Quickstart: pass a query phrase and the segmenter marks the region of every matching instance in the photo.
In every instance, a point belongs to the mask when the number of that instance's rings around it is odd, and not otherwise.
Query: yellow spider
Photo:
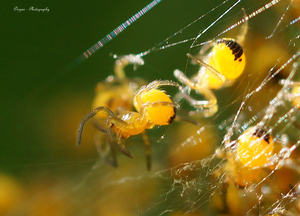
[[[263,167],[266,164],[271,162],[271,158],[274,147],[273,137],[266,130],[262,128],[251,127],[244,131],[243,133],[239,138],[237,144],[236,152],[238,160],[245,166],[251,168]]]
[[[142,86],[146,84],[145,80],[138,78],[128,78],[125,73],[124,68],[128,66],[129,64],[133,64],[135,70],[137,66],[143,65],[144,63],[143,59],[138,56],[130,54],[120,57],[114,56],[116,59],[114,69],[114,75],[110,75],[103,81],[98,83],[95,90],[96,94],[92,103],[92,109],[93,109],[99,106],[104,106],[108,108],[117,115],[129,110],[133,110],[133,100],[135,92]],[[103,158],[114,166],[117,166],[114,149],[110,147],[109,143],[107,143],[104,134],[100,131],[105,132],[105,121],[107,117],[104,113],[100,112],[95,117],[90,120],[98,130],[95,134],[95,138],[94,138],[97,150],[101,158]],[[111,158],[106,155],[109,150]]]
[[[237,39],[237,41],[231,38],[225,38],[217,40],[212,46],[212,50],[203,58],[203,60],[193,56],[187,52],[187,56],[195,61],[201,66],[199,72],[190,79],[182,72],[177,69],[174,72],[174,76],[182,83],[186,85],[186,87],[181,89],[180,95],[186,98],[190,105],[195,107],[197,111],[191,111],[190,115],[202,112],[205,117],[209,117],[215,114],[218,109],[217,100],[215,95],[212,90],[221,88],[226,86],[230,86],[242,73],[245,67],[245,55],[242,46],[248,27],[247,19],[245,14],[245,22]],[[196,100],[189,95],[192,88],[194,90],[198,93],[203,95],[207,100]],[[200,56],[209,48],[204,46],[200,52]]]
[[[220,169],[216,169],[215,174],[216,178],[224,178],[224,185],[222,185],[212,198],[213,202],[218,204],[219,211],[227,211],[233,215],[244,215],[249,212],[254,211],[253,204],[257,202],[257,197],[255,192],[245,189],[262,181],[268,174],[268,170],[262,168],[268,163],[272,155],[273,147],[273,138],[265,129],[256,126],[249,128],[241,134],[237,141],[227,143],[228,148],[225,155],[220,156],[227,160]]]
[[[170,81],[160,81],[156,80],[140,88],[133,98],[133,104],[137,112],[130,110],[122,110],[121,114],[117,115],[109,108],[105,106],[98,106],[90,113],[83,118],[78,129],[77,144],[80,145],[83,130],[85,123],[98,114],[106,115],[104,127],[100,130],[106,133],[109,144],[127,156],[132,157],[130,152],[121,141],[122,138],[127,138],[134,135],[142,134],[146,145],[147,166],[149,170],[151,166],[150,153],[150,145],[145,130],[153,128],[156,125],[169,125],[174,120],[176,112],[177,104],[173,103],[169,96],[164,91],[157,89],[161,86],[179,86],[178,83]]]
[[[143,59],[138,56],[130,54],[125,56],[120,57],[114,56],[117,60],[116,60],[114,68],[114,75],[109,76],[103,81],[98,83],[95,90],[96,94],[92,103],[92,109],[93,109],[99,106],[104,106],[108,108],[117,115],[129,110],[133,110],[133,100],[135,92],[143,85],[147,84],[143,79],[137,78],[130,78],[126,77],[125,73],[124,68],[130,64],[134,65],[135,70],[137,66],[145,64],[144,63]],[[115,157],[115,153],[113,148],[111,148],[104,135],[101,131],[105,133],[105,121],[107,117],[104,113],[100,112],[94,118],[90,119],[93,124],[99,131],[96,132],[94,138],[97,150],[101,158],[105,158],[105,160],[117,168],[117,163]],[[110,152],[111,157],[107,157],[108,152]]]
[[[236,141],[226,143],[227,147],[226,155],[221,155],[226,161],[220,168],[215,170],[215,178],[224,178],[224,183],[212,197],[213,202],[218,205],[218,210],[222,212],[227,211],[233,215],[245,215],[252,214],[256,215],[257,211],[266,207],[273,206],[274,202],[280,199],[284,196],[289,197],[294,194],[293,189],[296,189],[299,179],[299,166],[294,163],[294,158],[298,158],[297,154],[287,158],[282,153],[286,152],[286,145],[280,147],[278,142],[275,144],[270,130],[259,125],[249,128],[242,133]],[[260,200],[264,200],[263,205],[254,205]],[[274,211],[272,215],[282,215],[277,212]],[[288,211],[282,211],[282,213],[288,213]],[[285,216],[290,214],[281,214]],[[295,198],[290,199],[295,201]]]
[[[274,144],[272,135],[265,129],[257,126],[249,128],[242,133],[239,137],[237,141],[231,142],[226,143],[228,149],[226,150],[225,154],[218,150],[217,154],[221,153],[219,156],[221,158],[225,158],[228,160],[224,165],[222,170],[229,173],[228,180],[233,182],[241,187],[251,184],[250,183],[259,181],[261,176],[259,175],[263,172],[262,168],[267,167],[271,170],[273,168],[271,159],[274,153]]]
[[[130,54],[117,59],[115,63],[114,70],[115,76],[111,76],[107,77],[105,81],[97,84],[95,92],[96,94],[94,99],[92,103],[92,109],[93,109],[99,106],[104,106],[108,108],[117,115],[122,113],[124,111],[133,110],[133,100],[135,92],[142,86],[146,84],[145,80],[138,78],[127,78],[125,74],[124,68],[130,64],[134,64],[134,70],[136,67],[136,65],[143,65],[144,63],[143,59],[137,56]],[[99,129],[102,130],[106,116],[102,113],[98,113],[93,120],[93,124]]]

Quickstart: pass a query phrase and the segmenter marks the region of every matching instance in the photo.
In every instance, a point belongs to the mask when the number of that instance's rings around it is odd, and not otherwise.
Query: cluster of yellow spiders
[[[177,82],[166,80],[156,80],[145,85],[146,81],[138,78],[127,78],[123,69],[129,64],[140,65],[144,64],[143,59],[136,55],[128,55],[117,59],[114,68],[115,76],[109,76],[105,81],[98,84],[96,90],[96,95],[92,106],[94,110],[84,117],[80,124],[78,131],[77,144],[80,145],[83,128],[86,122],[91,119],[96,128],[105,133],[109,144],[127,156],[132,157],[130,151],[122,144],[121,139],[142,133],[146,147],[148,168],[150,168],[150,144],[146,133],[146,129],[150,129],[157,125],[168,125],[177,119],[181,120],[176,115],[176,110],[180,108],[165,91],[158,89],[163,86],[176,86],[180,91],[175,97],[185,98],[190,105],[196,109],[195,111],[190,111],[190,116],[199,114],[208,117],[213,116],[218,110],[217,100],[213,90],[232,85],[235,80],[243,73],[246,63],[245,54],[242,47],[248,27],[247,20],[243,26],[237,40],[230,38],[217,39],[213,45],[203,47],[198,57],[193,56],[187,52],[187,56],[199,64],[200,66],[199,72],[190,79],[184,73],[177,69],[174,71],[174,75],[183,86],[179,85]],[[240,142],[238,149],[246,149],[249,142],[261,136],[261,132],[257,132],[248,137],[242,136]],[[251,153],[255,155],[263,150],[267,152],[264,155],[271,155],[272,149],[272,143],[268,143],[266,148],[262,141],[258,148]],[[262,163],[259,158],[254,159],[250,157],[252,162],[246,163],[247,159],[238,152],[238,156],[246,166],[253,167]],[[292,82],[288,84],[295,87],[291,94],[294,96],[293,103],[300,104],[298,95],[300,91],[299,83]],[[207,100],[197,100],[191,97],[190,93],[192,89],[197,93],[204,96]],[[205,56],[204,53],[210,48],[212,48]],[[261,161],[267,161],[264,157]]]
[[[103,155],[103,144],[106,139],[106,145],[111,155],[110,163],[117,167],[115,149],[127,156],[132,157],[131,151],[122,143],[122,140],[138,134],[142,135],[146,149],[146,155],[147,169],[151,170],[150,143],[145,129],[151,129],[156,126],[171,124],[175,120],[186,121],[197,124],[193,117],[201,115],[207,118],[213,116],[218,110],[217,99],[213,91],[233,84],[238,77],[243,73],[246,64],[246,60],[243,45],[248,26],[246,20],[236,40],[229,38],[217,39],[212,45],[205,45],[201,50],[199,56],[194,56],[187,52],[187,56],[200,65],[199,72],[190,78],[178,69],[174,70],[174,75],[180,83],[168,80],[156,80],[149,83],[139,78],[129,78],[125,75],[124,68],[130,64],[137,66],[144,65],[143,59],[137,55],[129,55],[117,58],[114,70],[115,75],[109,76],[105,81],[98,84],[96,90],[96,95],[92,105],[93,111],[83,118],[78,129],[77,145],[80,145],[84,126],[90,119],[99,132],[95,140],[99,153]],[[265,177],[279,171],[285,164],[274,160],[274,156],[278,154],[271,131],[267,128],[256,125],[248,128],[238,137],[234,144],[220,154],[216,150],[216,155],[227,159],[221,168],[214,173],[217,178],[226,174],[226,197],[213,196],[212,201],[218,205],[223,202],[227,203],[226,207],[219,207],[222,211],[226,208],[235,215],[244,214],[243,204],[238,202],[249,201],[259,202],[258,193],[252,194],[245,191],[255,182],[257,188],[264,189],[258,185],[265,181]],[[194,110],[189,112],[189,119],[178,116],[177,111],[180,107],[161,87],[170,86],[176,87],[179,91],[174,98],[186,100]],[[300,108],[300,82],[281,81],[281,85],[287,85],[293,89],[287,96],[296,108]],[[192,90],[203,96],[206,100],[197,100],[191,96]],[[278,207],[278,211],[274,211],[269,215],[290,215]],[[291,184],[298,181],[291,180]],[[224,189],[220,188],[221,195]],[[238,195],[242,192],[245,196]],[[297,188],[294,184],[291,188]],[[250,207],[254,203],[249,203]]]
[[[180,89],[179,95],[185,97],[190,104],[197,109],[194,111],[190,111],[191,116],[199,113],[207,117],[211,116],[218,111],[217,100],[212,90],[231,85],[237,77],[241,75],[245,66],[245,55],[241,44],[244,40],[247,30],[246,26],[239,37],[239,42],[229,38],[224,38],[216,41],[212,46],[212,50],[202,59],[195,57],[188,53],[187,56],[194,60],[201,66],[198,74],[190,79],[185,76],[181,71],[175,70],[174,75],[185,87],[180,86],[177,82],[165,80],[157,80],[152,82],[147,85],[142,85],[146,81],[139,79],[131,79],[126,77],[124,69],[128,64],[141,65],[145,64],[140,56],[132,55],[127,55],[116,60],[114,72],[115,76],[108,77],[105,82],[99,83],[96,89],[96,96],[93,105],[93,111],[84,117],[79,126],[78,133],[77,144],[80,145],[83,128],[86,122],[92,119],[96,128],[105,133],[109,144],[127,156],[132,157],[131,152],[121,143],[121,138],[127,138],[134,135],[142,134],[146,147],[148,169],[150,169],[150,144],[145,130],[153,128],[156,125],[169,125],[174,119],[182,120],[184,119],[176,116],[176,109],[179,109],[179,105],[171,99],[171,97],[158,87],[167,86],[174,86]],[[189,94],[191,88],[208,99],[201,101],[192,98]],[[116,166],[115,159],[112,163]],[[132,111],[134,106],[136,111]]]

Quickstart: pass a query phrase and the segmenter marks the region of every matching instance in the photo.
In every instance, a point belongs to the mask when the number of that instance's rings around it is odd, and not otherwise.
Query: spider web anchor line
[[[66,68],[67,72],[71,70],[77,66],[82,62],[88,58],[118,35],[125,30],[125,29],[136,21],[149,11],[159,3],[163,0],[153,0],[152,2],[147,5],[139,11],[124,22],[104,37],[82,54],[69,64]]]
[[[217,35],[217,37],[219,37],[229,31],[235,28],[245,22],[251,19],[257,15],[261,13],[266,10],[267,10],[281,1],[282,0],[273,0],[271,1],[258,9],[253,12],[236,23],[232,25]]]

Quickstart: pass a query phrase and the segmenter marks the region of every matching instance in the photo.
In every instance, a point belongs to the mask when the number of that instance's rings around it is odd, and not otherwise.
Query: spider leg
[[[148,118],[147,113],[147,108],[149,108],[161,106],[170,106],[175,108],[176,109],[180,108],[178,104],[173,102],[174,103],[163,101],[158,101],[156,102],[143,104],[143,105],[140,109],[139,114],[139,118],[141,122],[146,121],[147,121]]]
[[[187,94],[190,94],[191,90],[191,88],[187,85],[184,87],[180,87],[178,88],[183,90],[178,92],[177,92],[173,98],[172,100],[178,102],[184,98],[183,94],[181,93],[184,92]]]
[[[176,82],[169,80],[155,80],[151,82],[146,86],[145,90],[147,91],[155,88],[155,89],[161,86],[178,86],[180,85]]]
[[[100,158],[105,158],[106,161],[116,168],[117,168],[117,163],[114,148],[111,148],[111,146],[108,141],[108,139],[105,139],[105,137],[103,133],[101,133],[98,131],[95,135],[94,139],[98,153],[99,153]],[[108,157],[107,153],[110,153],[110,157]]]
[[[244,23],[241,27],[239,35],[237,37],[237,42],[241,45],[243,45],[245,38],[246,35],[248,30],[248,21],[249,17],[247,15],[244,8],[242,8],[242,10],[244,14],[244,19],[243,17],[242,22],[244,22]]]
[[[139,113],[139,118],[142,124],[143,124],[143,121],[147,121],[147,108],[149,108],[161,106],[170,106],[176,108],[180,107],[177,104],[164,101],[159,101],[157,102],[151,103],[147,103],[142,106]],[[145,144],[146,158],[147,169],[150,170],[151,168],[151,155],[150,144],[148,136],[146,132],[146,130],[145,129],[142,133],[142,136]]]
[[[103,111],[104,112],[109,116],[115,116],[113,112],[109,109],[108,108],[103,106],[98,106],[100,107],[97,107],[90,113],[85,116],[80,123],[77,134],[77,145],[80,146],[82,135],[85,124],[99,112]]]
[[[115,117],[111,116],[109,117],[108,117],[106,121],[107,129],[107,137],[110,144],[118,150],[127,156],[131,158],[132,158],[132,156],[130,152],[121,141],[121,137],[118,137],[118,139],[115,138],[114,133],[112,126],[115,124],[127,124],[127,123]]]
[[[117,59],[115,64],[114,71],[117,78],[121,79],[125,79],[126,77],[124,69],[127,65],[132,64],[134,64],[134,70],[136,69],[136,65],[144,65],[144,61],[143,60],[140,56],[136,55],[130,54]],[[116,58],[117,58],[116,54],[115,57]]]
[[[189,53],[185,54],[190,58],[197,62],[200,65],[204,67],[214,74],[221,82],[225,82],[225,76],[223,75],[214,68],[201,60],[202,59],[199,59],[193,56]]]
[[[113,167],[117,168],[118,166],[117,160],[116,157],[115,150],[113,147],[112,149],[110,144],[108,140],[109,139],[105,139],[107,140],[107,146],[109,146],[110,148],[109,147],[110,151],[110,155],[111,157],[110,159],[106,159],[106,161],[112,165]]]
[[[196,89],[208,99],[207,101],[198,101],[191,98],[190,99],[191,106],[192,105],[198,107],[211,108],[217,104],[217,100],[215,95],[211,89],[204,87],[202,88],[201,88]]]
[[[204,95],[208,100],[202,100],[204,101],[197,100],[191,97],[191,96],[184,93],[183,94],[183,95],[192,106],[196,107],[197,110],[195,111],[190,111],[190,113],[188,114],[193,115],[198,114],[203,111],[203,115],[206,117],[210,117],[214,115],[218,110],[217,100],[215,94],[208,88],[200,88],[202,89],[197,89],[200,93]]]
[[[161,86],[174,86],[178,87],[180,85],[176,82],[167,80],[155,80],[153,81],[147,85],[141,87],[139,91],[136,93],[135,98],[137,102],[140,106],[143,104],[141,97],[142,93],[145,92],[146,92],[152,89],[155,89]]]
[[[100,125],[98,121],[92,119],[91,121],[95,128],[102,132],[106,133],[106,129],[102,126]]]
[[[186,88],[181,88],[183,87],[179,86],[179,90],[181,91],[181,95],[186,98],[190,105],[195,107],[199,110],[195,111],[191,111],[189,115],[193,115],[197,113],[203,112],[203,113],[205,117],[209,117],[215,114],[218,110],[217,101],[216,97],[212,90],[206,87],[201,87],[197,86],[194,82],[185,76],[180,70],[176,69],[174,72],[174,76],[181,82],[188,86],[192,89],[196,90],[196,91],[204,96],[208,100],[197,100],[193,98],[186,92]],[[205,108],[207,110],[202,110]]]
[[[94,139],[95,145],[100,157],[102,158],[105,157],[105,156],[109,150],[109,146],[105,145],[107,146],[103,147],[104,145],[103,141],[105,141],[105,139],[104,134],[99,132],[98,130],[95,134]]]
[[[174,75],[179,81],[192,89],[196,90],[197,88],[195,83],[191,80],[181,71],[177,69],[173,72]],[[187,89],[185,88],[183,89],[180,85],[179,88],[181,91],[181,92],[185,93]]]
[[[115,149],[114,148],[110,148],[110,151],[112,160],[108,160],[109,163],[116,168],[118,167],[118,164],[116,158]]]
[[[149,138],[146,132],[146,130],[142,132],[142,136],[145,144],[146,160],[147,169],[150,171],[151,169],[151,163],[152,165],[151,158],[151,144],[150,146]]]

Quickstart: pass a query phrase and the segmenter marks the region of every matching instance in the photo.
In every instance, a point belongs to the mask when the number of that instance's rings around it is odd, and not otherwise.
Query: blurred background
[[[245,51],[249,53],[246,72],[232,88],[216,92],[219,99],[220,113],[211,119],[200,119],[202,128],[176,122],[168,127],[163,127],[149,131],[153,161],[153,168],[150,172],[146,170],[144,149],[141,136],[132,137],[125,141],[135,158],[130,159],[118,153],[119,168],[115,169],[99,157],[94,142],[95,130],[91,124],[86,126],[81,147],[76,147],[76,138],[77,128],[84,115],[90,112],[95,86],[113,73],[114,60],[112,54],[122,55],[140,53],[154,47],[159,48],[159,44],[203,15],[207,14],[193,25],[167,41],[170,44],[195,37],[228,9],[236,1],[205,1],[164,0],[108,43],[92,56],[71,70],[64,70],[68,65],[90,47],[149,3],[149,0],[132,0],[124,2],[114,1],[90,1],[86,2],[62,1],[58,2],[24,1],[5,1],[1,3],[2,27],[0,77],[0,146],[0,192],[0,215],[158,215],[168,209],[176,209],[176,199],[167,199],[164,205],[155,206],[155,197],[168,194],[163,187],[172,185],[173,181],[168,174],[164,177],[165,171],[182,163],[196,160],[212,155],[224,135],[219,126],[234,115],[245,94],[264,79],[270,68],[275,67],[279,57],[282,64],[299,48],[299,44],[292,46],[299,31],[299,22],[292,25],[288,23],[300,16],[298,7],[282,0],[279,4],[249,20],[249,32],[246,38]],[[197,71],[197,67],[189,64],[186,57],[187,51],[196,54],[202,47],[190,48],[192,41],[161,50],[154,50],[144,57],[145,65],[133,70],[131,66],[125,69],[129,77],[141,77],[149,82],[155,79],[173,79],[173,69],[184,70],[189,76]],[[249,14],[269,2],[267,1],[245,1],[241,2],[199,38],[198,43],[210,40],[243,17],[242,8]],[[260,102],[252,106],[252,112],[260,111],[278,91],[275,86],[259,96]],[[16,9],[27,9],[31,7],[42,9],[48,8],[49,12],[24,11],[19,13]],[[221,36],[235,38],[239,31],[238,27]],[[194,147],[185,149],[183,144],[189,138],[195,141]],[[284,14],[286,19],[277,29],[276,24]],[[187,110],[192,109],[185,104],[183,108]],[[171,89],[169,94],[174,95],[176,91]],[[199,175],[194,173],[181,178]],[[265,39],[273,33],[272,38]],[[122,193],[125,197],[117,197]]]

